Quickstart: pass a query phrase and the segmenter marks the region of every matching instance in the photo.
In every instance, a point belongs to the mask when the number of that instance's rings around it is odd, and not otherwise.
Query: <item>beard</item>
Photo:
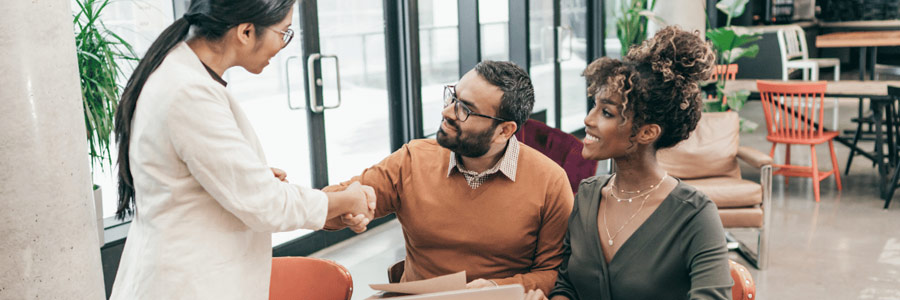
[[[464,133],[454,121],[444,119],[443,122],[447,122],[448,126],[453,127],[457,134],[455,137],[450,138],[441,126],[436,135],[436,139],[439,145],[452,151],[461,156],[468,157],[480,157],[486,154],[490,149],[490,144],[493,132],[497,125],[496,123],[489,128],[483,131],[474,133]]]

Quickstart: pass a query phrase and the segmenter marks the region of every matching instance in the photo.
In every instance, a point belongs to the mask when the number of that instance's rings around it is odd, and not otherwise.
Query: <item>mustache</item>
[[[452,127],[458,132],[460,131],[460,128],[457,122],[456,121],[444,118],[442,118],[442,121],[447,123],[448,125]]]

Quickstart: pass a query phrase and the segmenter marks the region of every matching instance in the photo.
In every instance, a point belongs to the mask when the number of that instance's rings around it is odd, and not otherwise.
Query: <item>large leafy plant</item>
[[[716,5],[717,9],[723,12],[727,17],[725,27],[709,28],[706,34],[717,54],[718,64],[726,66],[733,63],[742,58],[755,58],[759,52],[759,46],[754,43],[762,37],[756,33],[739,33],[731,25],[732,19],[743,14],[749,0],[720,0]],[[715,83],[716,91],[715,101],[707,101],[704,106],[705,111],[723,111],[732,110],[737,112],[744,106],[750,94],[748,90],[741,90],[729,92],[724,91],[728,81],[727,76],[718,76]],[[742,128],[751,130],[756,127],[754,123],[742,119]]]
[[[100,19],[101,12],[110,4],[110,0],[76,0],[79,9],[74,16],[76,49],[79,68],[87,140],[89,145],[89,153],[92,164],[92,172],[96,171],[93,166],[97,164],[102,168],[112,165],[110,146],[111,134],[114,128],[113,121],[122,86],[117,83],[117,79],[123,74],[120,62],[129,62],[138,60],[130,44],[107,28]]]
[[[664,23],[664,21],[652,12],[658,0],[623,0],[619,15],[616,20],[616,24],[617,36],[621,46],[620,52],[623,58],[626,55],[631,46],[642,43],[647,38],[647,29],[648,21],[652,20],[658,23]]]

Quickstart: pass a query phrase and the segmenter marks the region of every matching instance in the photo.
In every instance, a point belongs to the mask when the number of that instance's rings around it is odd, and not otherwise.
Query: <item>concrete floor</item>
[[[884,202],[878,196],[877,175],[869,160],[859,156],[854,160],[849,176],[842,176],[843,190],[837,192],[833,178],[823,180],[821,187],[821,203],[813,200],[811,179],[792,178],[786,186],[783,177],[777,175],[774,179],[770,229],[770,265],[764,272],[750,268],[756,284],[758,297],[765,299],[900,299],[900,199],[896,199],[889,210],[882,209]],[[349,269],[353,277],[355,289],[353,299],[363,299],[374,294],[367,284],[387,282],[386,268],[405,257],[403,238],[399,224],[396,220],[317,253],[312,256],[335,260]],[[765,140],[764,125],[755,132],[742,134],[740,143],[768,153],[771,144]],[[841,100],[841,129],[853,128],[849,120],[856,114],[857,100]],[[741,112],[742,117],[763,124],[764,120],[759,102],[749,102]],[[792,150],[793,163],[797,163],[810,160],[808,147],[795,146]],[[818,160],[822,169],[828,169],[830,161],[827,145],[817,147]],[[835,142],[841,170],[845,167],[849,148]],[[738,238],[755,246],[755,234],[751,230],[733,232]],[[743,176],[751,181],[759,178],[758,169],[744,168]],[[775,159],[780,163],[783,159],[784,149],[779,146]],[[731,252],[732,259],[749,266],[737,253]],[[830,106],[826,106],[826,116],[831,117]],[[873,148],[870,142],[862,144],[864,148]]]

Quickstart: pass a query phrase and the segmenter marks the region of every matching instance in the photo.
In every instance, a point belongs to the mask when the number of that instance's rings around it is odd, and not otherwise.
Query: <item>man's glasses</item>
[[[283,48],[287,46],[291,41],[294,35],[294,31],[290,28],[285,31],[283,31],[269,27],[267,28],[269,29],[282,34],[283,36],[283,41],[284,43]]]
[[[477,113],[473,112],[469,107],[458,99],[456,95],[455,86],[453,85],[446,85],[444,88],[444,108],[445,108],[451,105],[455,105],[454,110],[456,118],[461,122],[465,122],[471,114],[472,115],[487,118],[503,122],[511,121],[504,119],[500,118]]]

